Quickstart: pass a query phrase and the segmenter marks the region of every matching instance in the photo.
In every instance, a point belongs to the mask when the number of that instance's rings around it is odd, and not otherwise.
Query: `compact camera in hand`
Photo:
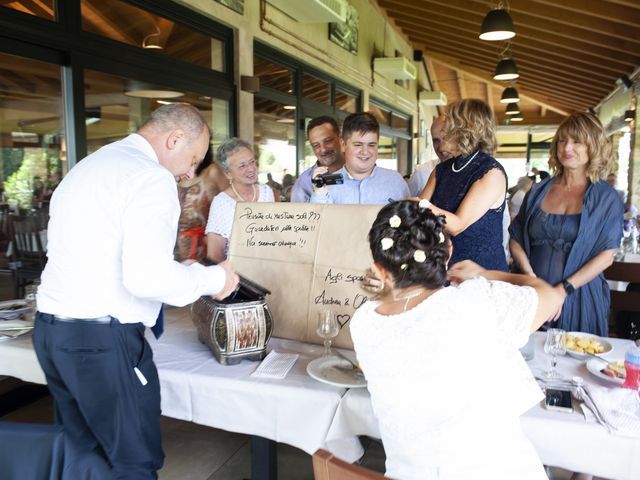
[[[344,182],[342,174],[336,173],[331,174],[327,173],[328,174],[323,174],[311,179],[312,183],[318,188],[321,188],[326,185],[330,185],[343,184]]]

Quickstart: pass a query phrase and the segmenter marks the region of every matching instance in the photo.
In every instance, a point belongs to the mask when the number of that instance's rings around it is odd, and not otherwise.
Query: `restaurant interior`
[[[33,296],[46,261],[49,203],[57,185],[85,156],[136,131],[157,107],[181,101],[198,107],[209,124],[213,149],[229,137],[237,136],[254,145],[260,183],[282,182],[288,173],[295,178],[317,161],[305,130],[312,118],[327,114],[340,122],[353,113],[370,111],[381,125],[377,165],[397,171],[406,178],[423,166],[438,163],[429,127],[450,103],[473,98],[483,100],[493,112],[499,146],[494,156],[506,171],[508,189],[538,171],[549,171],[549,148],[561,121],[575,112],[590,112],[598,117],[613,145],[615,183],[631,223],[614,264],[604,275],[612,286],[609,347],[620,355],[640,334],[640,293],[627,286],[640,283],[640,215],[640,126],[636,118],[640,88],[640,1],[634,0],[166,0],[0,0],[0,305]],[[307,375],[304,362],[321,354],[319,343],[294,345],[274,337],[270,343],[301,357],[289,375],[285,391],[276,391],[262,406],[260,395],[244,391],[265,386],[249,378],[257,364],[246,360],[236,367],[215,361],[205,345],[197,362],[184,345],[185,335],[194,335],[187,308],[173,310],[175,333],[154,349],[161,374],[164,367],[162,437],[166,458],[159,479],[276,479],[383,478],[385,453],[363,389],[328,386]],[[526,415],[523,429],[530,434],[551,479],[570,479],[573,472],[593,473],[595,479],[640,478],[640,437],[617,436],[574,412],[571,419],[539,409]],[[26,365],[36,359],[26,336],[15,337],[0,333],[0,421],[53,424],[54,406],[41,374]],[[213,365],[212,386],[235,368],[227,400],[194,385],[204,365]],[[311,456],[321,448],[348,462],[333,476],[323,476]],[[192,370],[183,380],[170,359],[172,348],[180,350]],[[260,415],[232,411],[244,394],[263,409]],[[590,376],[586,368],[563,356],[560,365],[570,375]],[[309,402],[298,418],[287,418],[297,402]],[[614,321],[625,313],[626,339]],[[558,429],[566,429],[563,441],[550,439]],[[538,339],[537,358],[542,361],[544,340]],[[574,441],[574,447],[562,451],[560,445]],[[317,415],[308,425],[295,422]],[[228,420],[243,413],[249,420]],[[264,416],[282,425],[270,426]],[[593,379],[606,387],[607,379]]]

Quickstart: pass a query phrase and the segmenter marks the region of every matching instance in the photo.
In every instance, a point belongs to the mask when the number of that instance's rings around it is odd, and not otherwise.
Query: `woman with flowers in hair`
[[[441,150],[452,157],[436,166],[419,197],[431,202],[434,213],[446,216],[446,230],[451,236],[453,250],[451,264],[468,258],[488,269],[507,271],[508,267],[503,242],[506,232],[503,223],[507,185],[506,173],[501,165],[493,157],[497,145],[493,113],[487,104],[478,99],[465,99],[448,105],[445,117]]]
[[[413,200],[387,204],[379,213],[369,233],[369,241],[376,273],[385,283],[385,292],[379,300],[367,302],[357,310],[349,326],[359,362],[366,377],[386,454],[386,476],[403,480],[491,478],[495,479],[546,480],[546,475],[535,451],[521,431],[519,417],[542,398],[542,394],[518,350],[535,330],[556,311],[562,301],[558,293],[541,279],[498,271],[489,271],[468,260],[451,266],[449,276],[457,285],[448,286],[446,267],[451,248],[444,219]],[[494,382],[490,379],[508,379],[508,383]]]
[[[543,278],[566,298],[556,326],[569,331],[580,331],[607,337],[610,294],[603,272],[612,262],[622,236],[623,220],[623,205],[616,190],[605,181],[613,162],[612,147],[605,130],[596,116],[586,112],[572,114],[561,123],[551,143],[549,164],[554,174],[533,187],[510,227],[510,247],[513,258],[522,273]]]

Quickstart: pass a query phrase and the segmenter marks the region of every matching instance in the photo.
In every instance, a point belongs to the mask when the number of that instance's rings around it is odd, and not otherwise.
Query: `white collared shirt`
[[[154,325],[162,302],[182,306],[195,301],[200,295],[215,295],[224,287],[225,273],[219,266],[208,267],[198,264],[186,266],[174,261],[173,253],[180,210],[176,183],[172,174],[160,164],[156,154],[145,138],[133,133],[126,138],[106,146],[85,158],[68,173],[53,194],[48,229],[48,262],[43,273],[37,299],[38,311],[75,318],[93,318],[110,315],[125,323],[141,322],[148,326]]]

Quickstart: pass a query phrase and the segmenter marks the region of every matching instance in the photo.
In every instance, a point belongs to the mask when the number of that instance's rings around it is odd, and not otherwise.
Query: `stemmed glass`
[[[331,339],[337,336],[340,330],[340,329],[335,312],[328,310],[321,310],[318,314],[318,320],[316,332],[318,335],[324,339],[324,351],[323,356],[327,356],[331,355]]]
[[[566,352],[566,331],[562,329],[554,328],[547,329],[547,334],[544,346],[544,350],[546,354],[552,354],[552,364],[550,368],[546,373],[546,377],[551,379],[560,377],[561,375],[556,371],[557,361],[557,355],[564,355]]]

